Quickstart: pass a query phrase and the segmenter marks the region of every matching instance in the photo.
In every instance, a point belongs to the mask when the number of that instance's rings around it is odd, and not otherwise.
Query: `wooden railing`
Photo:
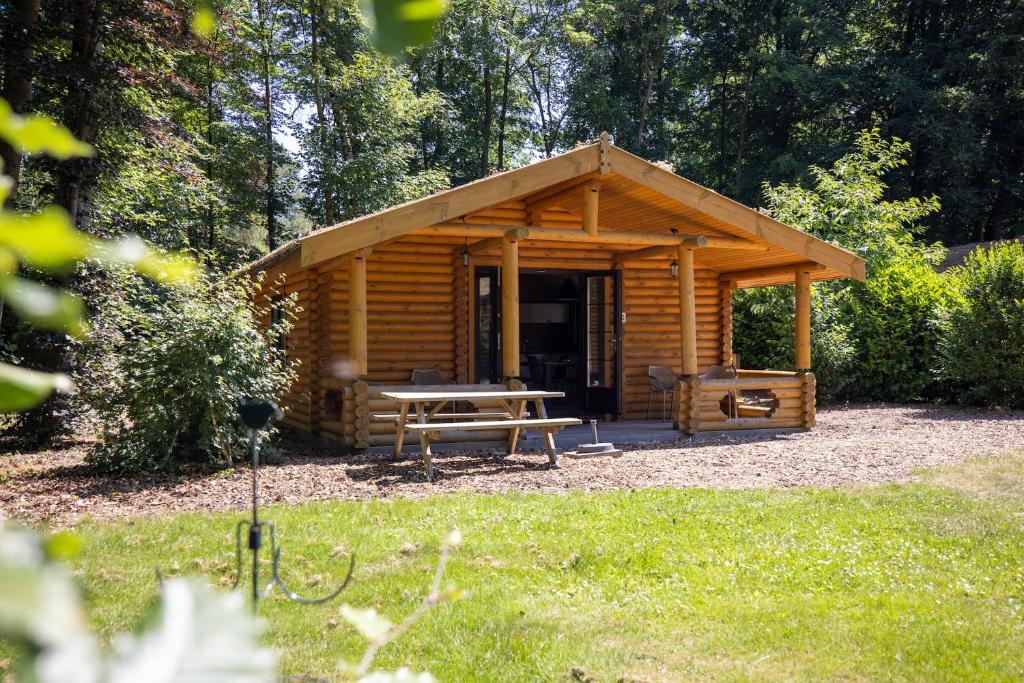
[[[763,370],[739,370],[735,379],[703,379],[699,376],[683,377],[678,384],[677,419],[679,430],[690,435],[699,432],[742,429],[813,428],[815,421],[815,380],[813,374]]]

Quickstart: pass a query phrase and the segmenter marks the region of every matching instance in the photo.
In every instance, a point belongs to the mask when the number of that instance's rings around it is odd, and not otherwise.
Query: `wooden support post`
[[[801,423],[804,428],[811,429],[815,427],[816,421],[816,380],[814,374],[810,372],[801,374]]]
[[[733,344],[733,284],[730,280],[720,281],[719,289],[720,301],[720,318],[722,333],[721,361],[724,366],[734,365]]]
[[[354,407],[353,411],[354,431],[354,448],[359,449],[369,448],[370,427],[369,394],[369,388],[365,381],[356,381],[352,386]]]
[[[680,346],[683,376],[698,374],[696,318],[696,307],[694,273],[694,248],[680,245],[677,251],[679,266]]]
[[[520,355],[519,274],[518,241],[506,235],[502,243],[502,265],[501,282],[502,304],[502,374],[505,379],[518,378],[520,371]]]
[[[811,370],[811,348],[810,344],[811,326],[811,283],[809,269],[796,269],[795,288],[795,363],[797,370]]]
[[[366,262],[367,254],[366,250],[360,250],[352,253],[349,265],[349,349],[353,375],[362,376],[368,372],[367,309],[367,267]]]
[[[681,432],[688,435],[695,435],[700,429],[701,379],[696,375],[683,377],[677,382],[676,393],[678,397],[674,402],[675,406],[673,426]]]
[[[584,186],[583,195],[582,224],[583,229],[588,235],[597,236],[598,232],[598,223],[599,191],[600,185],[598,181],[590,181]]]

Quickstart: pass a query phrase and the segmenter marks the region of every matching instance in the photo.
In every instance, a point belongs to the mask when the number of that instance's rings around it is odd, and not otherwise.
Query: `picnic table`
[[[548,398],[564,398],[564,392],[536,391],[441,391],[434,389],[429,391],[382,391],[381,396],[395,402],[398,407],[397,415],[381,415],[374,418],[394,419],[396,427],[395,457],[400,456],[406,432],[418,434],[428,481],[432,478],[433,473],[430,440],[439,438],[441,432],[462,431],[507,430],[506,453],[513,455],[520,435],[523,430],[543,432],[546,448],[551,464],[557,466],[558,460],[552,435],[566,426],[583,424],[579,418],[548,418],[544,400]],[[500,411],[488,410],[477,412],[441,412],[448,406],[457,402],[465,402],[475,405],[480,402],[500,406]],[[528,407],[532,402],[536,415],[531,417],[528,413]],[[412,415],[416,421],[409,421]]]

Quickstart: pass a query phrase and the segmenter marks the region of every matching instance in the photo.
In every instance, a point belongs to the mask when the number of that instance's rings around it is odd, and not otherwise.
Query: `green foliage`
[[[792,286],[740,290],[734,296],[734,352],[738,354],[743,367],[794,370],[794,303]],[[819,285],[812,291],[812,359],[819,400],[828,401],[846,396],[856,371],[856,347],[852,336],[848,317],[844,315],[833,291]]]
[[[932,267],[944,254],[940,246],[927,246],[914,239],[922,230],[918,221],[939,208],[936,198],[888,200],[883,176],[905,165],[910,148],[898,139],[884,139],[876,128],[859,133],[853,150],[828,169],[811,167],[808,185],[764,186],[772,216],[857,253],[867,261],[866,283],[845,281],[815,284],[812,315],[812,358],[821,397],[827,399],[911,401],[934,395],[934,356],[938,333],[935,323],[946,301],[948,286]],[[793,311],[791,287],[739,293],[736,304],[734,343],[745,367],[792,367]]]
[[[99,440],[88,460],[107,471],[136,471],[201,463],[225,466],[244,452],[247,436],[237,417],[236,391],[247,397],[275,397],[292,383],[295,373],[274,341],[288,332],[294,307],[290,300],[282,299],[283,319],[264,330],[257,323],[269,314],[252,303],[253,288],[245,283],[203,279],[190,286],[177,289],[154,288],[138,278],[121,273],[97,295],[99,314],[88,336],[79,375],[80,401],[95,414],[99,424]]]
[[[859,132],[854,141],[854,149],[827,168],[810,166],[806,184],[764,185],[764,193],[773,217],[787,224],[801,228],[821,239],[835,243],[859,255],[867,261],[869,270],[916,254],[937,263],[943,255],[938,247],[929,249],[914,239],[924,231],[919,221],[940,209],[937,197],[887,200],[888,187],[883,177],[907,165],[911,150],[909,144],[896,138],[885,139],[877,127]]]
[[[21,319],[36,327],[78,335],[84,329],[84,307],[77,297],[59,289],[17,276],[19,266],[57,273],[66,273],[79,263],[91,258],[107,264],[125,265],[159,280],[172,282],[186,279],[192,275],[194,266],[188,259],[160,254],[137,239],[128,238],[115,242],[98,240],[76,231],[64,209],[49,207],[34,214],[24,214],[0,209],[0,301],[8,304]],[[94,152],[92,147],[75,139],[68,130],[42,115],[22,117],[14,113],[6,101],[0,98],[0,140],[21,154],[48,154],[59,159],[88,156]],[[22,411],[36,405],[56,390],[68,390],[71,384],[65,376],[58,374],[49,375],[16,367],[7,363],[0,363],[0,412]],[[0,208],[6,202],[13,183],[10,177],[0,175]]]
[[[447,7],[447,0],[372,0],[371,5],[376,25],[375,36],[377,44],[385,51],[394,55],[399,55],[408,47],[416,46],[429,41],[433,34],[435,25]]]
[[[861,400],[879,400],[904,402],[936,397],[934,371],[939,333],[937,321],[948,300],[948,282],[925,260],[908,256],[901,260],[874,268],[865,283],[851,283],[846,303],[846,315],[852,327],[857,350],[848,395]]]
[[[949,272],[955,291],[941,325],[941,337],[938,344],[938,370],[950,399],[962,403],[1024,408],[1024,245],[1015,242],[973,251],[962,266]]]
[[[57,159],[65,160],[71,158],[92,156],[94,151],[91,145],[78,140],[65,128],[45,116],[35,115],[24,117],[16,114],[5,100],[0,99],[0,138],[25,154],[46,154]]]

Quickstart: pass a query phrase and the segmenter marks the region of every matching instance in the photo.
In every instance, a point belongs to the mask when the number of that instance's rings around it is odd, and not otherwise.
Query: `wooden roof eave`
[[[594,143],[561,155],[510,171],[485,178],[421,199],[410,202],[313,233],[301,240],[301,267],[309,267],[340,254],[347,253],[399,237],[414,230],[487,208],[495,204],[528,196],[551,186],[601,169],[601,143]]]
[[[254,261],[238,268],[230,274],[234,277],[266,271],[277,268],[286,273],[292,272],[299,269],[299,262],[300,244],[299,240],[292,240]]]
[[[814,237],[796,228],[784,224],[762,213],[685,179],[617,147],[611,147],[611,165],[614,172],[650,189],[737,228],[750,236],[776,245],[792,253],[828,267],[840,273],[840,277],[850,277],[860,280],[865,279],[865,263],[861,258],[851,252]]]

